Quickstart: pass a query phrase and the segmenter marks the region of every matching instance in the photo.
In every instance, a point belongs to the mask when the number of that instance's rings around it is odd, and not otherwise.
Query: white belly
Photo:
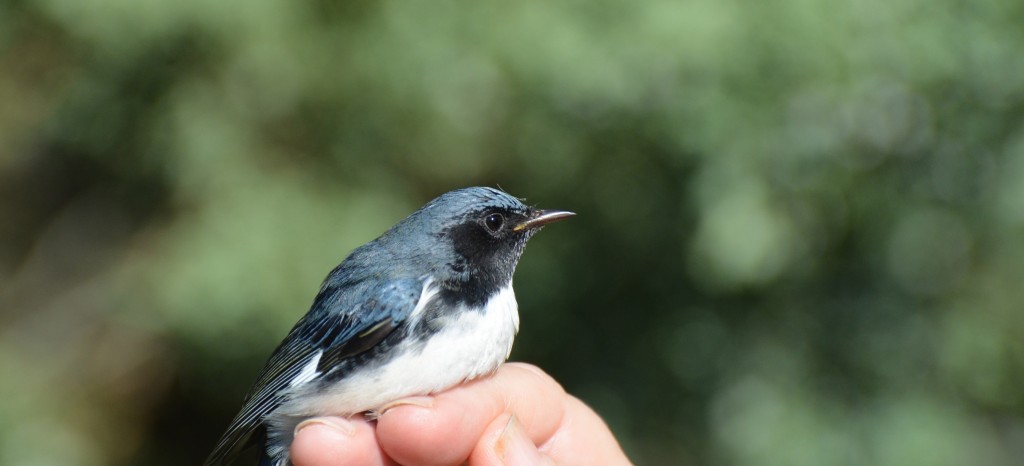
[[[304,394],[282,405],[274,414],[287,416],[348,415],[376,409],[401,398],[439,392],[470,379],[491,373],[508,358],[519,323],[517,302],[510,284],[488,301],[483,312],[468,311],[452,313],[440,330],[418,349],[393,348],[399,355],[380,368],[370,371],[357,371],[334,383],[327,389],[315,394]],[[296,387],[298,392],[311,386]]]

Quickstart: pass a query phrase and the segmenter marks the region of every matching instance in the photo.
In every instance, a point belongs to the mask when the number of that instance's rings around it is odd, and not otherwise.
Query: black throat
[[[480,308],[481,310],[485,304],[503,288],[507,286],[510,280],[506,280],[500,281],[489,278],[474,279],[464,282],[457,282],[453,288],[452,283],[446,283],[442,285],[438,296],[445,306],[464,306],[475,309]]]
[[[500,237],[491,236],[472,223],[455,225],[444,233],[451,242],[457,258],[441,272],[447,276],[442,280],[440,296],[444,303],[451,305],[466,305],[472,307],[482,307],[489,299],[511,283],[513,272],[528,238],[526,234],[512,234]]]

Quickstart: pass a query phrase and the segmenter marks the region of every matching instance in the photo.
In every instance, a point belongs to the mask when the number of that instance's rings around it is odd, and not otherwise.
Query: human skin
[[[300,425],[291,448],[292,461],[297,466],[435,466],[468,464],[472,466],[522,465],[630,465],[629,461],[602,419],[581,401],[569,394],[551,377],[535,366],[519,363],[504,364],[493,376],[467,383],[430,397],[416,397],[398,402],[385,409],[374,424],[360,418],[323,417],[309,420]]]

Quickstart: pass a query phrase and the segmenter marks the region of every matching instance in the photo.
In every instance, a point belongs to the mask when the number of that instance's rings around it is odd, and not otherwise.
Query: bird
[[[323,281],[307,313],[298,321],[272,353],[245,398],[243,404],[203,465],[220,466],[232,464],[243,450],[262,444],[260,466],[291,466],[289,451],[296,427],[307,418],[329,415],[343,416],[372,415],[403,398],[438,393],[462,383],[491,374],[508,358],[519,327],[518,306],[512,286],[513,274],[528,240],[546,224],[576,215],[569,211],[536,209],[501,190],[485,187],[469,187],[446,192],[406,217],[377,238],[353,250]]]

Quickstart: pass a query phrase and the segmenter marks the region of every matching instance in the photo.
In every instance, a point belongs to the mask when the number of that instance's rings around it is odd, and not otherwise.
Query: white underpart
[[[392,350],[399,354],[382,368],[354,372],[326,389],[318,390],[318,384],[308,383],[322,374],[316,368],[323,352],[315,353],[289,385],[290,398],[266,418],[269,430],[268,452],[276,466],[290,466],[289,449],[295,427],[304,419],[315,416],[330,415],[346,416],[379,409],[394,401],[411,396],[437,393],[468,380],[491,373],[508,358],[519,326],[518,307],[511,283],[487,301],[482,310],[462,309],[450,313],[440,325],[441,329],[424,343],[409,342]],[[421,296],[409,318],[414,326],[439,291],[429,279],[425,282]]]
[[[310,416],[331,415],[345,416],[379,408],[402,398],[439,392],[470,379],[491,373],[508,358],[519,323],[518,308],[511,283],[488,301],[482,311],[463,309],[449,315],[441,330],[418,348],[413,347],[414,343],[393,349],[399,354],[382,368],[371,371],[355,372],[326,389],[316,393],[311,393],[293,383],[296,388],[293,399],[283,405],[271,415],[272,423],[286,429],[288,425]],[[435,287],[426,287],[411,317],[415,321],[426,305],[438,292]],[[299,377],[307,372],[308,366]]]

